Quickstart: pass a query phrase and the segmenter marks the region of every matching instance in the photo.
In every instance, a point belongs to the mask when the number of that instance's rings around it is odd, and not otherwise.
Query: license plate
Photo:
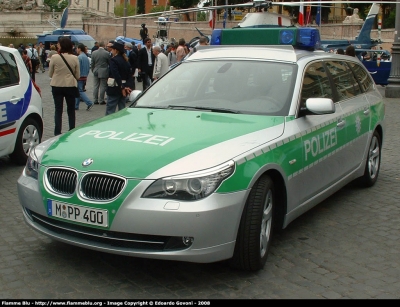
[[[49,199],[47,202],[47,212],[49,216],[57,217],[66,220],[68,220],[86,224],[99,226],[104,227],[108,227],[108,210],[104,209],[98,209],[89,207],[74,205],[70,204]]]

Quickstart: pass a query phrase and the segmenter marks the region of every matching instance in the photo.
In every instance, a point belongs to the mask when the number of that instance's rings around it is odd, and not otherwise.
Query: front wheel
[[[256,271],[263,268],[266,262],[271,243],[273,226],[273,216],[275,196],[275,188],[272,180],[268,175],[264,175],[257,180],[251,191],[248,198],[243,212],[237,236],[234,254],[229,264],[233,267],[249,271]]]
[[[17,136],[15,145],[14,150],[10,155],[10,159],[15,163],[19,165],[23,165],[26,163],[30,148],[40,143],[42,134],[41,129],[39,123],[35,120],[31,118],[27,118],[22,124],[19,131]]]
[[[379,133],[375,131],[373,134],[369,147],[367,160],[363,176],[359,178],[359,182],[366,187],[370,187],[374,185],[377,181],[380,168],[381,160],[381,139]]]

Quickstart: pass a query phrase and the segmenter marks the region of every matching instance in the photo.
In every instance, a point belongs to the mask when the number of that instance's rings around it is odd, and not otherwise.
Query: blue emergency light
[[[289,27],[285,28],[279,27],[274,28],[244,28],[222,29],[217,29],[213,30],[210,43],[212,45],[291,45],[296,48],[312,50],[320,49],[321,44],[319,30],[315,28],[305,27]]]

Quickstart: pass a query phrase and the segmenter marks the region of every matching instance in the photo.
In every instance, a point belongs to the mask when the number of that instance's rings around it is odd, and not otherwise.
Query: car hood
[[[275,117],[254,115],[230,114],[179,110],[169,110],[133,108],[128,108],[119,112],[85,124],[63,135],[46,150],[40,163],[45,166],[58,166],[71,167],[81,171],[97,171],[118,174],[129,178],[146,179],[152,179],[200,170],[212,167],[244,154],[250,150],[282,135],[284,126],[284,117]],[[91,165],[83,166],[87,160],[92,161]]]

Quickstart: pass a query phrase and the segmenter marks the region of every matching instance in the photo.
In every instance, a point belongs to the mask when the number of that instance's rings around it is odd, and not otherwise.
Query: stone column
[[[395,25],[394,40],[391,53],[392,53],[392,57],[391,70],[388,80],[388,84],[385,89],[385,97],[390,98],[400,98],[400,2],[397,2],[396,7],[396,14]]]

